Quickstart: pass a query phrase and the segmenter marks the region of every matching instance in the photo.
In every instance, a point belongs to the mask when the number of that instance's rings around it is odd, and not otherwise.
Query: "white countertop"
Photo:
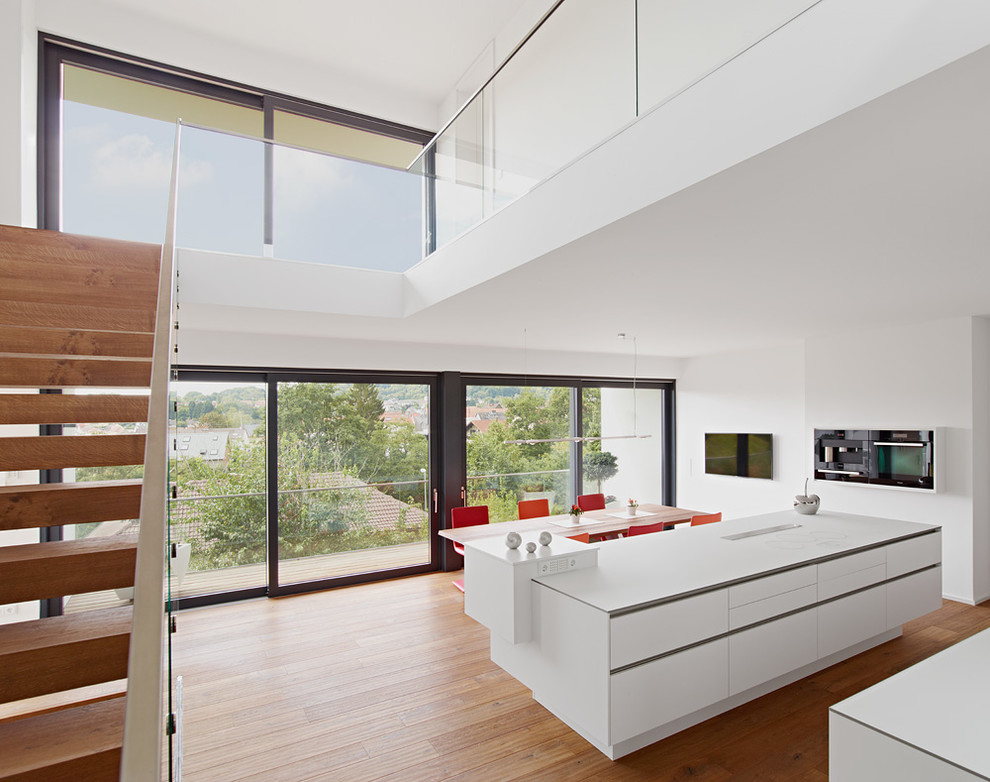
[[[659,601],[819,560],[838,554],[876,545],[938,528],[934,525],[829,512],[806,517],[789,510],[780,512],[693,527],[683,526],[666,532],[607,541],[599,544],[598,567],[590,569],[537,578],[537,582],[606,612],[614,612],[640,605]],[[726,535],[794,523],[800,527],[734,540],[723,539]]]
[[[990,630],[986,630],[947,649],[833,706],[832,710],[986,778],[990,778],[990,744],[987,739],[990,722],[986,695],[990,688]]]

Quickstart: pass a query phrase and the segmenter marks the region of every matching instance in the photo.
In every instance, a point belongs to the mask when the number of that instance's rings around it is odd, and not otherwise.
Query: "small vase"
[[[629,516],[636,516],[637,514],[638,505],[627,505],[627,512]]]

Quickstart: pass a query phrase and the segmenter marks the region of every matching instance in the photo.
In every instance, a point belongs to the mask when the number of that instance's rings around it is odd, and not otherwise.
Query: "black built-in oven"
[[[879,485],[934,489],[934,432],[927,430],[883,430],[871,432],[871,459],[870,482]]]
[[[815,480],[934,490],[935,455],[934,454],[934,430],[899,430],[815,429]]]

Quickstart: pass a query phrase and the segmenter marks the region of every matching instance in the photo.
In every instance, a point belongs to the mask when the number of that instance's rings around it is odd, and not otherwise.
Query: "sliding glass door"
[[[517,503],[522,500],[547,498],[552,513],[564,513],[571,503],[572,467],[571,421],[571,389],[565,386],[467,385],[465,414],[467,467],[466,505],[488,505],[491,522],[517,519]]]
[[[524,379],[501,376],[474,376],[465,379],[466,472],[464,505],[488,505],[492,522],[517,519],[519,500],[547,497],[552,514],[565,512],[581,493],[604,493],[609,504],[624,503],[631,498],[644,503],[674,504],[672,427],[664,422],[673,420],[673,388],[671,382],[653,381],[634,383],[628,381],[551,378],[543,384],[511,385]]]
[[[663,454],[664,431],[663,424],[664,395],[671,392],[663,388],[599,386],[582,388],[583,414],[582,433],[586,439],[582,444],[583,493],[604,493],[608,502],[626,503],[629,498],[639,502],[664,504],[662,477],[664,473]]]
[[[432,563],[430,457],[430,388],[429,384],[348,382],[295,379],[276,382],[277,441],[275,448],[277,487],[270,538],[277,553],[274,588],[333,579],[345,579],[373,572],[427,567]]]

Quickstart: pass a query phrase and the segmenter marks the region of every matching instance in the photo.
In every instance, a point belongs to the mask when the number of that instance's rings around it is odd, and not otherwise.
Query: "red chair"
[[[626,537],[655,533],[664,531],[664,526],[663,522],[657,522],[657,523],[638,525],[639,526],[630,526],[626,534]]]
[[[456,507],[451,509],[451,528],[457,528],[489,524],[489,510],[487,505],[475,506]],[[465,552],[464,546],[456,542],[452,542],[453,547],[456,552],[463,556]],[[462,592],[465,591],[463,579],[457,579],[451,583]]]
[[[524,500],[518,502],[518,517],[520,520],[550,516],[549,501],[545,498],[540,499]]]
[[[689,525],[694,526],[705,524],[719,522],[722,520],[722,513],[720,512],[710,514],[701,514],[693,516]]]
[[[606,506],[604,494],[603,493],[591,494],[581,495],[577,497],[577,504],[580,509],[584,511],[604,510]]]
[[[583,543],[590,543],[590,537],[589,533],[583,533],[575,535],[565,537],[569,538],[568,539],[577,541]]]

